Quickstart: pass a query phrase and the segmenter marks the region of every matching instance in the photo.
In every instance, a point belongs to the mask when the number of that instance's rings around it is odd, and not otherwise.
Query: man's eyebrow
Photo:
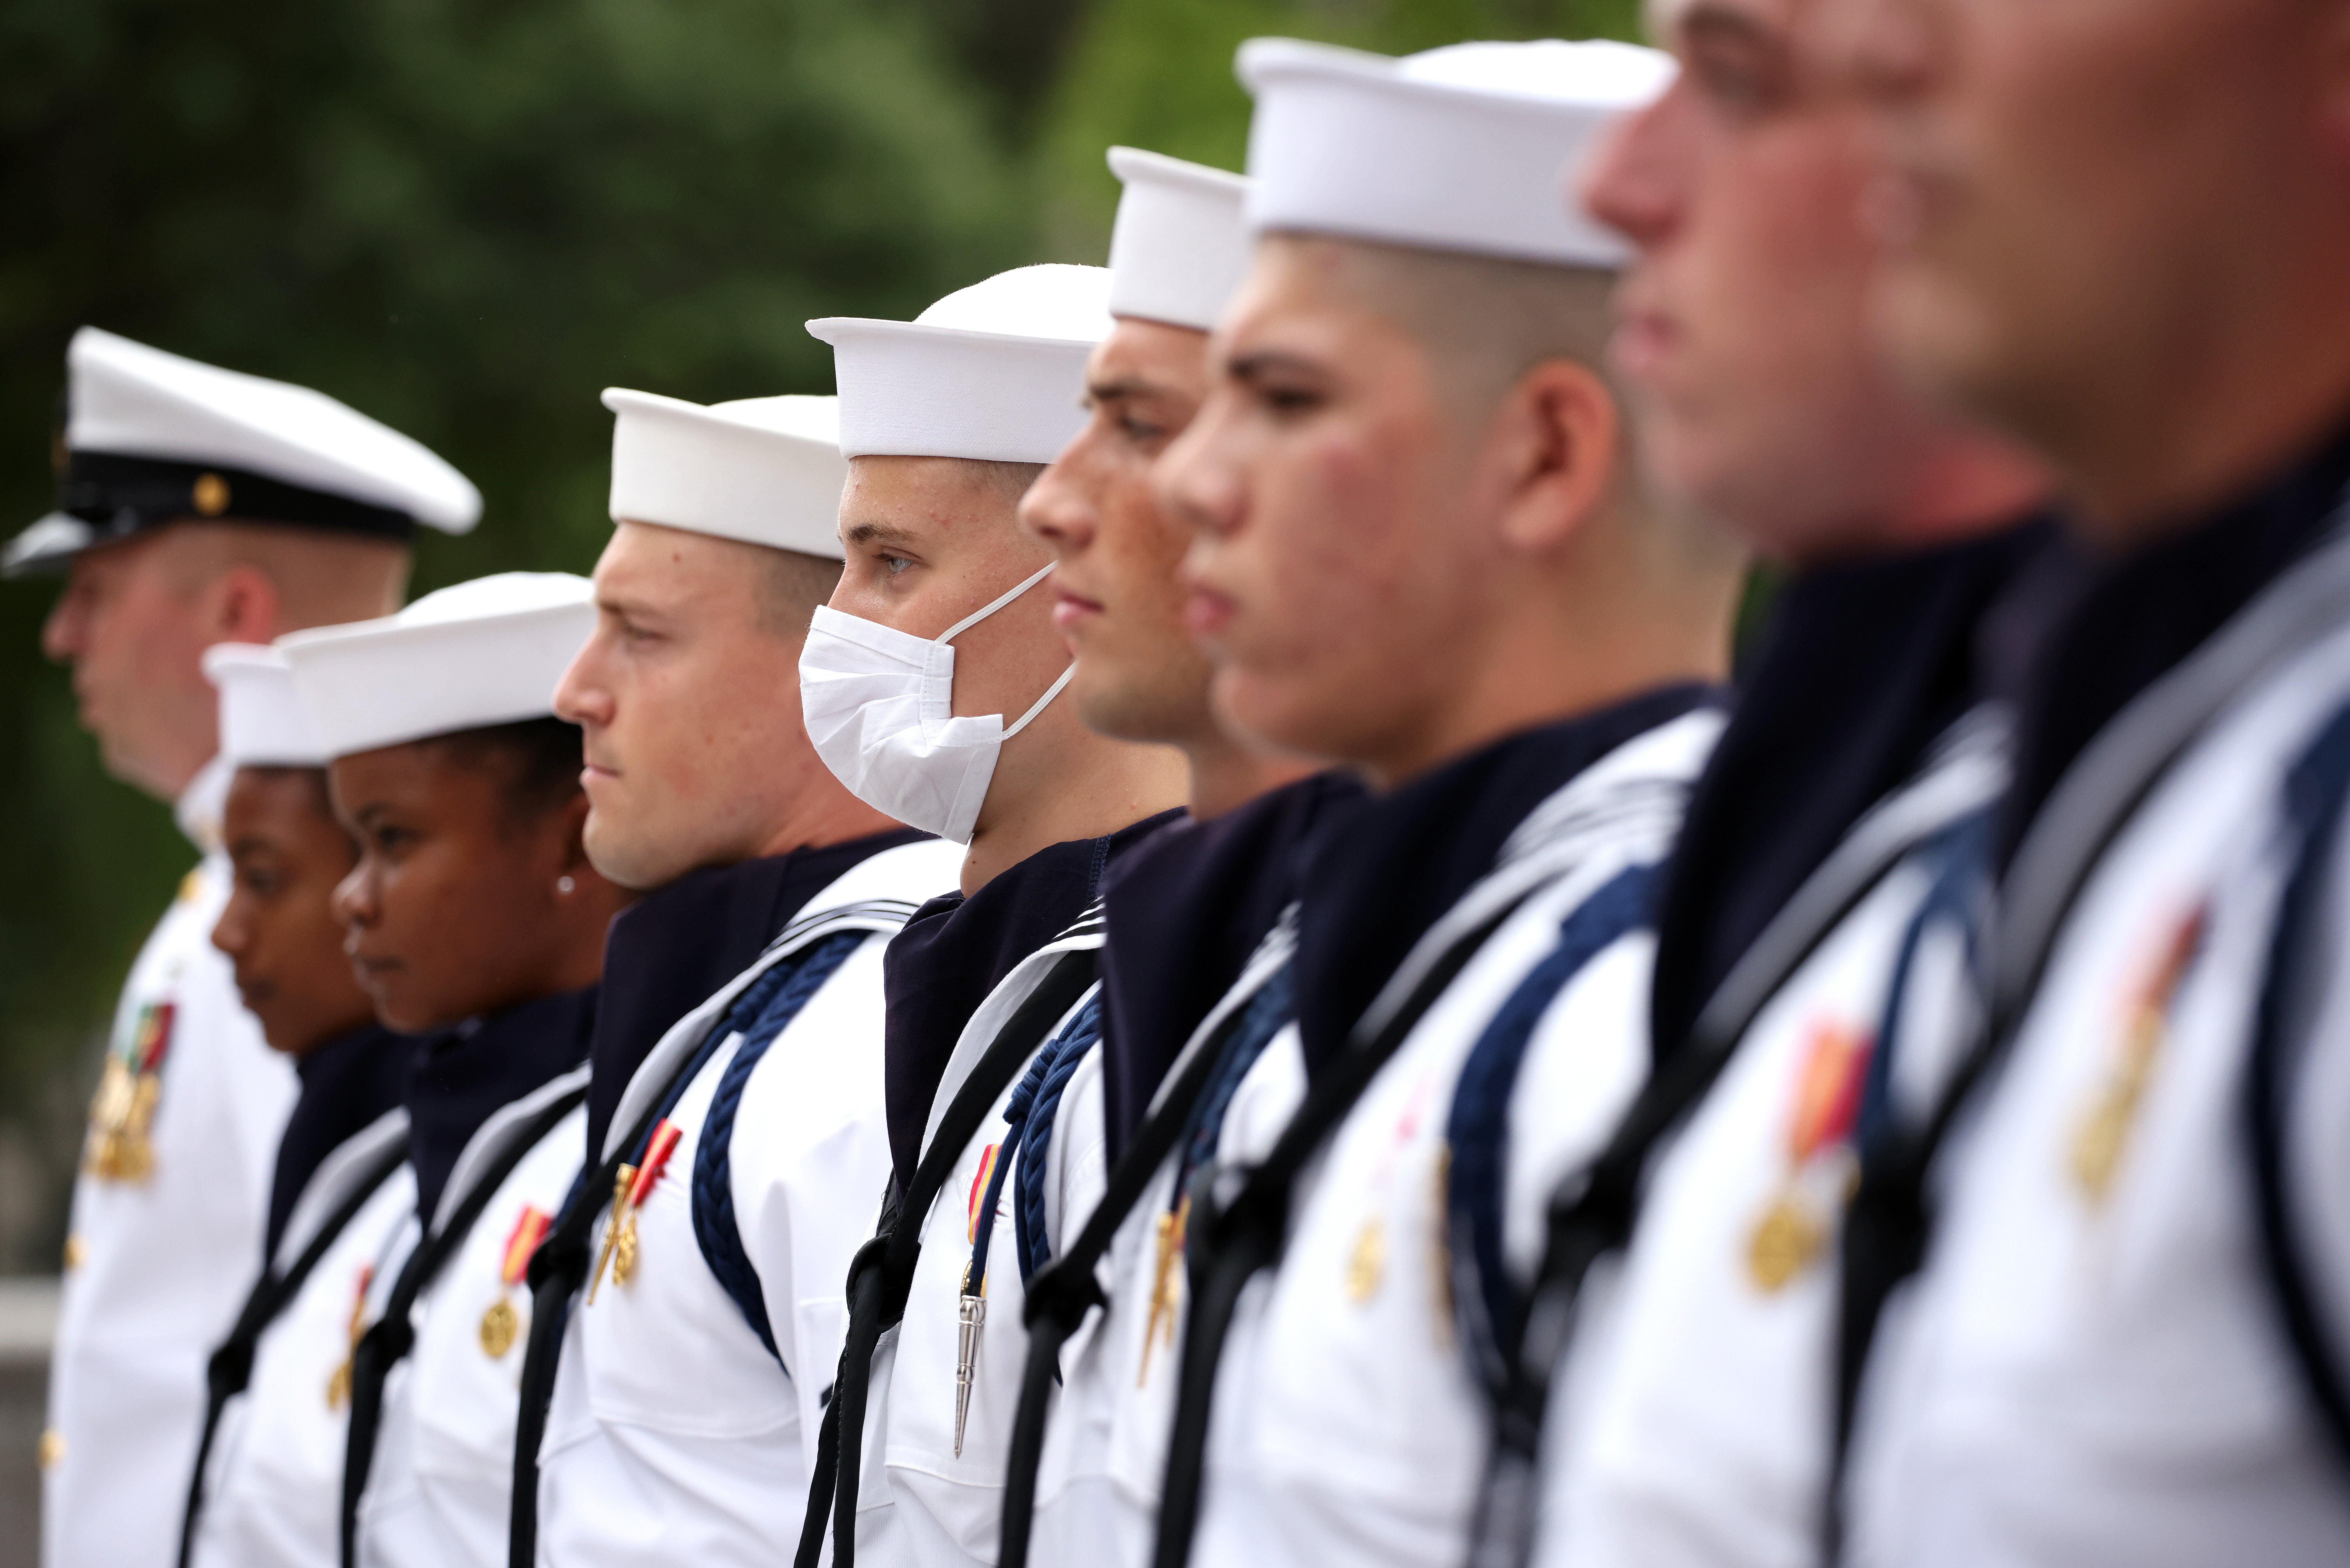
[[[854,524],[844,531],[844,539],[851,545],[881,544],[913,544],[916,536],[910,532],[884,522],[870,521]]]
[[[1294,373],[1320,375],[1324,367],[1310,358],[1287,350],[1265,348],[1237,356],[1227,361],[1226,372],[1235,379],[1252,380],[1264,374],[1286,370]]]
[[[1140,375],[1129,375],[1115,379],[1087,384],[1087,396],[1091,401],[1098,403],[1162,395],[1170,389]]]

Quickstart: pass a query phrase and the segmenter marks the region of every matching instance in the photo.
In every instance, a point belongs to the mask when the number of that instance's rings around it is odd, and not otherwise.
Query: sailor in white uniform
[[[2048,522],[2025,520],[2045,480],[2021,453],[1901,389],[1869,339],[1865,287],[1872,248],[1856,216],[1867,171],[1853,137],[1857,108],[1792,67],[1764,113],[1733,106],[1734,81],[1687,67],[1659,100],[1635,117],[1588,177],[1588,203],[1638,244],[1623,297],[1682,326],[1671,349],[1627,369],[1652,483],[1722,518],[1788,571],[1742,686],[1740,706],[1695,794],[1661,908],[1653,1012],[1659,1072],[1616,1132],[1597,1179],[1568,1198],[1566,1239],[1551,1246],[1540,1321],[1574,1331],[1568,1383],[1559,1386],[1559,1331],[1524,1346],[1502,1393],[1503,1438],[1480,1547],[1493,1561],[1805,1567],[1822,1560],[1837,1301],[1835,1251],[1859,1136],[1895,1117],[1927,1055],[1914,1029],[1898,1052],[1886,1043],[1887,1001],[1901,972],[1910,1023],[1933,1021],[1919,987],[1947,950],[1909,944],[1913,922],[1950,857],[1978,836],[2006,780],[2003,646],[2064,563]],[[1763,57],[1791,65],[1799,46],[1787,7],[1766,0],[1725,0]],[[1704,46],[1688,7],[1663,8],[1667,38],[1690,55]],[[1791,206],[1814,200],[1854,214],[1842,227],[1786,223]],[[1533,1448],[1555,1413],[1537,1487]],[[1792,304],[1758,314],[1746,302],[1768,296]]]
[[[792,396],[707,407],[614,389],[613,541],[598,568],[599,629],[566,675],[557,707],[584,723],[592,807],[586,844],[599,865],[631,884],[690,870],[621,918],[607,953],[598,1041],[631,1011],[627,999],[678,984],[681,955],[631,936],[649,919],[756,953],[652,1038],[612,1039],[594,1067],[624,1079],[588,1148],[590,1176],[556,1226],[549,1260],[575,1250],[580,1280],[539,1283],[533,1322],[561,1334],[559,1367],[525,1376],[525,1407],[553,1373],[533,1519],[518,1492],[513,1560],[555,1563],[783,1563],[794,1550],[805,1514],[808,1455],[846,1329],[842,1285],[889,1174],[883,1111],[881,950],[909,915],[955,881],[962,848],[897,826],[851,795],[814,756],[798,717],[795,662],[809,616],[838,583],[841,483],[835,400]],[[560,1303],[602,1256],[615,1224],[628,1230],[635,1266],[566,1312]],[[612,1208],[621,1172],[643,1168],[657,1149],[676,1175],[631,1210]],[[675,763],[655,751],[656,724],[746,737],[741,747],[687,747]]]
[[[1120,1195],[1063,1229],[1051,1269],[1057,1284],[1034,1281],[1024,1314],[1030,1337],[1009,1459],[1000,1562],[1104,1563],[1115,1555],[1105,1532],[1123,1533],[1136,1555],[1149,1521],[1110,1480],[1108,1424],[1129,1370],[1099,1353],[1097,1268],[1132,1266],[1140,1180],[1157,1168],[1159,1118],[1189,1107],[1153,1107],[1163,1076],[1203,1020],[1233,986],[1291,900],[1299,842],[1361,798],[1353,777],[1251,750],[1220,725],[1209,699],[1213,670],[1185,631],[1179,568],[1192,535],[1155,502],[1149,483],[1153,462],[1188,425],[1207,389],[1207,337],[1249,263],[1242,177],[1128,148],[1110,148],[1107,161],[1125,185],[1111,238],[1109,308],[1118,324],[1087,366],[1088,422],[1022,501],[1023,524],[1055,547],[1061,626],[1076,662],[1070,701],[1090,728],[1126,739],[1159,741],[1182,749],[1191,771],[1190,819],[1157,835],[1105,879],[1101,1064],[1108,1192]],[[1149,1282],[1120,1291],[1139,1313]]]
[[[862,800],[966,848],[958,889],[928,903],[890,943],[886,957],[885,1110],[892,1170],[879,1224],[851,1269],[845,1349],[819,1439],[800,1555],[812,1560],[829,1528],[835,1562],[952,1564],[990,1561],[995,1546],[1007,1435],[1024,1358],[1022,1286],[1098,1189],[1103,1155],[1097,981],[1102,877],[1168,819],[1185,791],[1182,753],[1093,734],[1057,697],[1071,673],[1042,583],[1053,569],[1047,551],[1016,525],[1019,496],[1077,430],[1087,357],[1110,327],[1101,269],[1041,265],[1000,275],[934,303],[915,323],[833,319],[810,324],[837,350],[843,452],[851,462],[839,524],[848,559],[833,604],[816,613],[802,659],[802,707],[817,753]]]
[[[463,534],[478,519],[480,497],[462,475],[417,443],[316,391],[216,369],[84,327],[70,344],[58,509],[19,535],[0,562],[8,576],[64,573],[67,581],[42,634],[45,653],[73,666],[85,723],[98,734],[110,773],[166,801],[202,857],[133,966],[118,1009],[73,1202],[43,1456],[42,1554],[47,1568],[158,1568],[172,1560],[205,1404],[204,1360],[229,1329],[261,1256],[274,1155],[296,1090],[294,1075],[238,1003],[228,962],[210,943],[232,877],[217,835],[229,769],[217,753],[216,708],[197,652],[216,642],[265,643],[286,630],[383,615],[398,606],[417,526]]]
[[[355,862],[355,846],[331,812],[323,762],[299,711],[284,656],[268,648],[224,643],[206,651],[205,667],[219,690],[222,752],[237,768],[224,812],[224,837],[237,879],[213,940],[234,961],[239,991],[274,1048],[294,1056],[302,1088],[277,1152],[266,1261],[229,1336],[212,1355],[205,1438],[190,1487],[181,1564],[328,1568],[337,1561],[337,1512],[348,1403],[338,1376],[349,1357],[356,1314],[384,1246],[415,1206],[405,1106],[418,1044],[382,1029],[345,955],[331,895]]]
[[[1217,333],[1210,400],[1164,462],[1159,485],[1201,531],[1190,568],[1225,712],[1270,744],[1349,760],[1374,784],[1374,803],[1314,847],[1304,872],[1287,979],[1294,1015],[1241,1080],[1217,1139],[1183,1140],[1180,1177],[1158,1191],[1183,1248],[1182,1317],[1154,1552],[1157,1562],[1456,1563],[1464,1555],[1489,1426],[1482,1378],[1516,1335],[1548,1189],[1597,1142],[1646,1070],[1651,901],[1689,788],[1714,742],[1741,552],[1686,518],[1648,506],[1625,469],[1625,418],[1599,368],[1621,241],[1555,200],[1558,184],[1671,75],[1658,53],[1614,44],[1471,44],[1397,60],[1284,39],[1243,45],[1238,71],[1258,98],[1249,154],[1254,266]],[[1171,1352],[1147,1312],[1127,1349],[1131,1378]],[[1354,572],[1314,571],[1306,562],[1345,557]]]
[[[2047,632],[2023,689],[2010,805],[1986,853],[1999,895],[1981,963],[1988,1019],[1923,1134],[1906,1147],[1866,1150],[1847,1262],[1846,1335],[1856,1349],[1873,1333],[1843,1495],[1850,1560],[1897,1563],[2337,1563],[2350,1558],[2349,1205],[2345,1203],[2344,803],[2350,795],[2350,234],[2336,81],[2306,64],[2339,33],[2335,11],[2194,3],[2072,16],[2061,26],[1992,5],[1916,5],[1860,29],[1871,87],[1905,131],[1884,193],[1915,215],[1888,250],[1885,327],[1908,372],[2043,453],[2064,478],[2095,572]],[[1934,186],[2000,192],[1988,209],[1919,199],[1918,157]],[[2137,111],[2158,91],[2169,106],[2156,126]],[[2115,200],[2125,178],[2159,200]]]
[[[579,839],[585,816],[578,730],[551,715],[554,686],[594,623],[588,582],[561,574],[504,574],[437,591],[392,618],[284,639],[303,711],[328,763],[336,814],[360,845],[359,863],[336,894],[353,961],[387,1026],[434,1035],[419,1060],[409,1096],[408,1157],[418,1204],[377,1262],[350,1359],[348,1436],[338,1497],[343,1564],[495,1564],[504,1554],[527,1262],[581,1167],[587,1053],[607,926],[625,896],[589,865]]]

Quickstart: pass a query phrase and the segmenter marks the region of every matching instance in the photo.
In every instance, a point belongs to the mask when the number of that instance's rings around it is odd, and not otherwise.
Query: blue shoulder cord
[[[774,966],[744,992],[707,1042],[692,1069],[677,1079],[660,1114],[665,1119],[722,1043],[738,1033],[743,1038],[715,1090],[696,1144],[690,1207],[694,1233],[707,1266],[770,1355],[781,1359],[769,1321],[762,1286],[740,1239],[731,1185],[731,1145],[741,1098],[754,1068],[820,988],[872,934],[862,929],[836,932]]]
[[[1929,888],[1905,930],[1898,948],[1866,1069],[1862,1099],[1852,1137],[1854,1147],[1863,1147],[1893,1122],[1892,1074],[1916,962],[1929,931],[1939,921],[1955,925],[1960,934],[1966,961],[1971,970],[1981,963],[1984,919],[1990,889],[1990,856],[1995,815],[1985,810],[1958,820],[1920,847],[1935,867]]]
[[[1024,1285],[1050,1257],[1049,1241],[1044,1236],[1044,1158],[1061,1095],[1074,1071],[1100,1038],[1100,999],[1098,990],[1075,1013],[1066,1028],[1040,1049],[1012,1095],[1003,1116],[1009,1128],[998,1150],[973,1227],[972,1256],[962,1288],[966,1295],[983,1294],[996,1212],[1006,1177],[1016,1162],[1023,1168],[1015,1188],[1014,1220],[1016,1251]],[[1032,1203],[1035,1210],[1033,1230],[1027,1210]],[[1027,1158],[1034,1150],[1033,1168]]]
[[[2252,1187],[2262,1262],[2288,1345],[2318,1421],[2329,1435],[2337,1460],[2350,1461],[2350,1377],[2320,1306],[2321,1295],[2298,1241],[2286,1165],[2295,1066],[2314,1042],[2306,1008],[2331,957],[2324,902],[2339,855],[2345,804],[2350,804],[2350,706],[2334,712],[2296,761],[2285,778],[2282,794],[2293,867],[2277,905],[2243,1089],[2241,1116],[2253,1173]]]
[[[1170,1198],[1170,1214],[1183,1204],[1194,1173],[1213,1160],[1220,1147],[1222,1125],[1237,1089],[1281,1029],[1295,1018],[1295,979],[1293,961],[1282,963],[1244,1006],[1243,1018],[1226,1044],[1214,1075],[1188,1119],[1180,1142],[1176,1178]]]
[[[1626,867],[1577,905],[1562,921],[1557,945],[1527,973],[1498,1010],[1466,1058],[1455,1088],[1446,1130],[1449,1156],[1445,1197],[1456,1315],[1464,1342],[1490,1387],[1503,1387],[1522,1331],[1526,1303],[1508,1272],[1504,1256],[1504,1188],[1508,1159],[1508,1114],[1520,1073],[1542,1018],[1572,981],[1597,956],[1651,920],[1661,867],[1647,863]]]

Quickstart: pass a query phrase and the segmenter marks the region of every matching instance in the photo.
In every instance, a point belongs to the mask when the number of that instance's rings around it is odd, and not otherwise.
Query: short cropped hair
[[[582,732],[577,725],[550,716],[461,731],[430,739],[427,742],[463,767],[494,774],[507,822],[515,828],[532,826],[568,804],[581,791]]]

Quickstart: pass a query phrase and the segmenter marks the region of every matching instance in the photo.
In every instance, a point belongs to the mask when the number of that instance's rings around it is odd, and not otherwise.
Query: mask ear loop
[[[933,641],[933,647],[947,645],[960,633],[1018,598],[1042,581],[1055,570],[1055,564],[1049,564],[994,600],[951,626]],[[1026,712],[1002,732],[1000,740],[1008,740],[1022,731],[1061,692],[1075,674],[1073,659],[1056,680]]]
[[[1073,678],[1075,666],[1073,659],[1058,678],[1028,711],[1017,721],[1003,732],[1002,739],[1007,741],[1029,724],[1062,691]]]
[[[994,600],[951,626],[933,640],[935,646],[947,644],[962,632],[1019,597],[1035,587],[1055,569],[1055,564],[1049,564]]]

